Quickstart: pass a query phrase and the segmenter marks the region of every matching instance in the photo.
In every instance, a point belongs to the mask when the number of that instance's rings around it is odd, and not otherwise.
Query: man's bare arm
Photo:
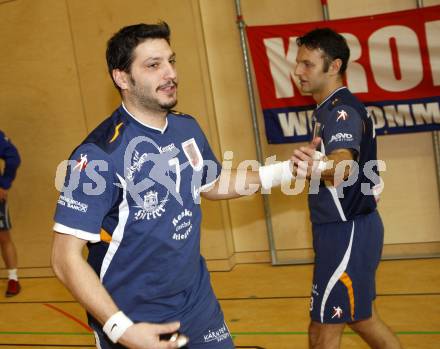
[[[255,192],[259,190],[261,183],[258,171],[246,170],[247,169],[240,170],[232,169],[230,170],[222,170],[218,180],[216,181],[214,185],[208,188],[201,193],[202,197],[211,200],[233,199],[241,196],[254,194]]]
[[[263,185],[266,189],[270,187],[273,182],[278,185],[282,182],[284,177],[289,177],[286,172],[290,172],[291,177],[289,179],[294,179],[292,171],[295,171],[293,164],[289,161],[284,161],[284,164],[279,163],[280,166],[274,171],[265,171],[266,175],[262,175],[261,169],[254,169],[250,170],[246,169],[242,169],[222,170],[218,180],[210,187],[201,192],[202,197],[212,200],[227,199],[231,199],[256,193],[260,188]],[[321,141],[321,138],[317,137],[311,143],[301,148],[312,154]],[[268,182],[269,185],[262,183],[262,177],[264,182]],[[267,170],[271,165],[264,166]]]
[[[101,283],[95,272],[85,260],[82,255],[82,250],[87,241],[75,237],[70,235],[56,233],[54,238],[52,254],[52,264],[55,274],[66,287],[84,308],[89,312],[103,325],[112,315],[120,311],[109,294]],[[177,348],[177,342],[159,341],[159,334],[173,333],[177,331],[179,327],[179,323],[158,324],[142,323],[138,323],[128,327],[118,342],[129,348],[142,349],[166,349]]]

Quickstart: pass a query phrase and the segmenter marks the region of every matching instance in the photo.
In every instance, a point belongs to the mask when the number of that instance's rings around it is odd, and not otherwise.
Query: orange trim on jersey
[[[112,138],[109,142],[110,143],[111,143],[115,140],[116,140],[120,133],[119,134],[119,129],[123,126],[123,122],[119,123],[115,128],[115,132]]]
[[[112,239],[112,237],[108,232],[101,228],[100,235],[100,239],[105,242],[110,243]]]
[[[344,272],[339,279],[345,286],[347,289],[350,305],[351,319],[354,320],[355,305],[354,302],[354,292],[351,278],[349,276],[346,272]]]

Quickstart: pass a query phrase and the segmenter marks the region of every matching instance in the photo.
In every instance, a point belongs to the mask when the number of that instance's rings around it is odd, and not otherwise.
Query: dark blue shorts
[[[235,348],[228,328],[224,319],[223,313],[217,300],[212,293],[213,298],[209,300],[210,305],[205,308],[205,312],[201,314],[195,314],[187,319],[181,321],[181,325],[180,332],[189,337],[189,344],[183,348],[186,349],[233,349]],[[103,333],[101,329],[94,332],[97,344],[97,348],[104,349],[120,349],[125,348],[118,344],[113,344]],[[206,302],[205,298],[202,302]]]
[[[209,319],[206,319],[203,323],[199,323],[197,327],[191,326],[194,329],[189,329],[185,332],[184,332],[185,324],[183,324],[182,329],[183,333],[188,333],[190,340],[188,346],[185,348],[192,349],[233,349],[235,348],[228,328],[225,322],[221,307],[217,304],[215,312]]]
[[[0,201],[0,231],[4,230],[8,230],[12,228],[9,214],[8,205],[6,201]]]
[[[372,301],[376,298],[375,279],[376,270],[380,260],[383,246],[383,225],[379,215],[376,211],[367,215],[358,216],[353,220],[345,222],[339,222],[313,225],[313,245],[315,253],[315,262],[310,309],[311,320],[322,323],[348,323],[372,317]]]

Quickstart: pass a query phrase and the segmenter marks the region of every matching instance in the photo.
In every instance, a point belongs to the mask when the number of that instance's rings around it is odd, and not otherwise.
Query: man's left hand
[[[298,176],[306,177],[310,177],[315,159],[315,153],[317,148],[321,141],[321,137],[315,137],[307,146],[303,146],[299,148],[294,150],[294,153],[291,159],[296,169],[296,172]]]

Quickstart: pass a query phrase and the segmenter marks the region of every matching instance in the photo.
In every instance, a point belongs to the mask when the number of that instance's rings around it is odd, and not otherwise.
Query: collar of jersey
[[[322,106],[335,94],[339,91],[343,89],[344,89],[348,88],[345,86],[341,86],[343,87],[340,87],[335,90],[329,95],[319,104],[317,105],[316,110],[317,110]]]
[[[141,121],[128,111],[125,106],[123,102],[122,103],[122,107],[125,112],[133,119],[138,123],[143,126],[151,130],[157,131],[161,133],[162,135],[167,130],[168,124],[168,117],[166,118],[166,122],[164,127],[162,129],[151,126]]]

